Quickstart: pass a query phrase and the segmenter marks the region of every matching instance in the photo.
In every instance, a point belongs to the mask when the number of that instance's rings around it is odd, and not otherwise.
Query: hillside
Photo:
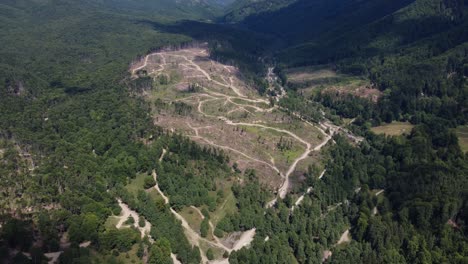
[[[464,91],[463,73],[466,66],[466,45],[468,38],[467,27],[467,5],[462,1],[429,1],[425,0],[409,1],[351,1],[298,1],[277,11],[252,15],[246,18],[239,24],[252,30],[276,36],[283,41],[283,50],[278,52],[277,57],[281,66],[287,68],[307,65],[332,64],[339,72],[365,76],[381,91],[387,91],[381,101],[385,104],[378,109],[379,120],[387,120],[400,119],[402,115],[413,116],[419,113],[417,120],[421,119],[421,112],[430,113],[453,121],[466,122],[466,97]],[[429,108],[426,102],[439,100],[444,96],[448,97],[441,108]],[[437,87],[432,85],[439,83]]]
[[[466,148],[466,132],[468,87],[467,4],[460,0],[273,0],[238,1],[222,0],[7,0],[0,2],[0,226],[0,263],[116,263],[173,264],[260,263],[466,263],[468,254],[467,218],[468,212],[468,168]]]
[[[156,47],[180,44],[192,40],[187,36],[153,31],[152,27],[135,23],[142,18],[151,19],[153,14],[140,15],[120,13],[99,2],[91,1],[3,1],[0,5],[2,41],[0,65],[1,109],[0,125],[1,147],[1,198],[0,263],[22,263],[47,261],[43,253],[61,258],[64,263],[75,261],[106,263],[117,260],[110,252],[115,248],[115,236],[121,237],[119,248],[124,252],[137,249],[142,238],[130,228],[120,232],[111,224],[105,228],[106,220],[113,214],[119,215],[121,210],[115,197],[124,195],[122,189],[139,172],[151,172],[153,164],[148,161],[162,150],[165,139],[157,137],[159,143],[150,148],[143,145],[140,139],[161,133],[144,114],[147,104],[127,94],[127,87],[122,83],[130,61]],[[194,254],[180,226],[167,208],[159,208],[156,219],[148,217],[153,225],[164,226],[164,235],[172,244],[171,252],[184,252],[181,260],[198,259],[197,250]],[[96,242],[99,236],[102,243],[100,252],[85,250],[78,253],[80,243]],[[155,246],[147,251],[156,252],[165,246]],[[178,19],[161,16],[159,22]]]
[[[251,16],[255,16],[259,14],[271,12],[278,10],[287,6],[296,0],[274,0],[270,1],[262,0],[238,0],[229,5],[226,14],[225,13],[219,21],[226,23],[238,23]]]

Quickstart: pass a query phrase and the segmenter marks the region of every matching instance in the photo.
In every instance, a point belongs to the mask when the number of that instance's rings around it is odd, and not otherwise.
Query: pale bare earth
[[[324,262],[329,258],[332,256],[332,251],[328,250],[325,250],[323,253],[322,262]]]
[[[60,251],[58,252],[45,253],[44,255],[47,256],[45,257],[49,259],[48,264],[53,264],[58,263],[58,260],[60,256],[63,252],[64,251]]]
[[[351,242],[351,238],[350,233],[348,228],[347,230],[345,230],[338,241],[335,245],[336,246],[346,243],[347,243]],[[322,262],[324,262],[333,255],[331,250],[325,250],[324,252],[323,250],[323,255]]]
[[[310,193],[311,192],[313,188],[311,187],[309,187],[304,194],[303,194],[298,198],[293,206],[292,205],[291,211],[294,211],[295,207],[299,206],[302,202],[305,197],[305,195]],[[322,179],[325,174],[327,170],[325,169],[324,169],[319,176],[318,179]]]
[[[177,258],[177,256],[175,254],[171,253],[171,258],[173,262],[173,264],[182,264]]]
[[[92,241],[86,241],[79,244],[80,249],[81,248],[86,248],[90,246],[91,242]]]
[[[337,245],[338,245],[352,241],[351,240],[351,238],[350,233],[348,228],[341,236],[338,242],[337,241]]]
[[[119,199],[118,200],[119,206],[120,206],[122,210],[121,215],[116,217],[119,219],[119,220],[115,227],[119,229],[121,228],[126,227],[129,227],[124,225],[124,224],[128,219],[131,215],[133,217],[134,221],[134,222],[133,226],[139,230],[141,234],[141,238],[143,238],[146,234],[148,237],[151,229],[151,225],[146,219],[145,222],[145,226],[141,228],[138,224],[139,220],[140,217],[138,213],[132,210],[124,203]]]

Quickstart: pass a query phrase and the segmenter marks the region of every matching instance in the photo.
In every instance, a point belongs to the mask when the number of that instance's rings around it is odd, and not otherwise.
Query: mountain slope
[[[223,1],[213,0],[179,0],[175,1],[171,0],[103,0],[98,3],[122,12],[123,11],[127,13],[130,11],[148,14],[152,13],[156,16],[165,16],[174,17],[179,19],[190,18],[194,19],[201,18],[213,18],[217,15],[221,14],[222,9],[227,4]]]
[[[272,12],[283,8],[296,1],[297,0],[238,0],[231,4],[227,12],[221,19],[222,22],[227,23],[235,23],[239,22],[252,15],[255,15],[267,12]]]
[[[288,6],[272,12],[264,12],[247,17],[240,23],[250,28],[259,31],[273,34],[285,39],[289,43],[299,43],[316,38],[323,33],[335,36],[347,31],[374,21],[394,12],[407,5],[413,0],[400,0],[394,1],[382,0],[372,1],[366,0],[362,1],[354,0],[333,0],[329,1],[313,0],[311,1],[301,0],[295,2]]]
[[[283,50],[277,53],[277,58],[282,65],[287,67],[330,63],[336,65],[339,71],[368,77],[380,90],[387,90],[378,111],[380,120],[402,119],[402,115],[409,117],[419,115],[415,120],[420,120],[422,112],[443,117],[453,121],[457,124],[464,123],[467,119],[466,107],[467,103],[464,80],[464,68],[466,64],[466,47],[468,39],[467,4],[463,1],[439,0],[405,0],[391,1],[385,0],[369,1],[346,0],[324,1],[316,0],[312,1],[300,0],[286,7],[273,12],[256,14],[246,18],[239,24],[255,31],[273,35],[283,41]],[[438,103],[445,96],[441,107]],[[432,106],[427,106],[427,101],[431,102]]]
[[[123,82],[129,62],[152,49],[192,41],[188,36],[158,32],[136,21],[156,15],[120,13],[106,5],[92,1],[19,1],[0,2],[0,25],[2,46],[0,53],[0,170],[1,205],[0,210],[0,263],[32,263],[22,252],[34,251],[32,259],[36,262],[47,261],[41,253],[52,252],[59,255],[64,250],[60,263],[118,263],[109,251],[115,252],[116,242],[122,252],[129,251],[141,238],[132,229],[118,230],[113,225],[104,226],[109,216],[121,213],[115,197],[125,195],[121,188],[138,173],[151,171],[152,161],[163,149],[160,134],[146,114],[147,105],[131,95]],[[152,207],[155,218],[146,217],[155,225],[164,226],[157,236],[169,245],[163,250],[179,254],[184,263],[199,263],[198,249],[192,248],[184,235],[182,228],[166,207]],[[98,238],[104,251],[97,254],[80,251],[78,244],[87,241],[97,244]],[[150,133],[158,143],[149,148],[141,143],[141,139],[148,138]],[[164,23],[177,17],[158,17]],[[73,245],[60,243],[61,238],[70,241]],[[65,227],[68,234],[64,237],[60,226]],[[149,252],[160,250],[155,244]]]

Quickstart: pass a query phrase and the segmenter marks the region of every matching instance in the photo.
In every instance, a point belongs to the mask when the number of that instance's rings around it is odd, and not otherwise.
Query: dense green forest
[[[297,1],[285,8],[246,17],[240,24],[252,30],[276,36],[282,40],[284,48],[278,52],[277,57],[283,68],[319,64],[334,64],[339,72],[365,76],[371,80],[374,85],[385,93],[375,114],[378,119],[387,121],[414,118],[414,122],[419,122],[428,115],[434,115],[453,121],[453,125],[466,123],[466,74],[468,29],[466,16],[467,10],[466,1],[431,0],[399,1]],[[357,104],[356,100],[352,99],[343,103]],[[358,112],[347,113],[346,115],[358,116]]]
[[[41,253],[58,251],[61,236],[66,230],[72,246],[61,256],[61,263],[94,263],[95,254],[86,249],[80,249],[77,244],[89,240],[104,257],[114,250],[125,252],[139,240],[139,235],[128,235],[128,231],[106,230],[104,223],[109,215],[119,213],[116,197],[123,195],[117,191],[139,172],[150,172],[162,150],[159,138],[162,132],[153,126],[147,114],[149,107],[143,100],[131,96],[123,81],[129,62],[155,48],[187,42],[191,38],[180,35],[153,31],[151,27],[136,23],[141,17],[122,14],[91,2],[63,1],[12,1],[0,3],[3,47],[0,52],[1,106],[2,167],[2,223],[1,258],[17,263],[28,260],[21,252],[33,252],[34,261]],[[172,251],[188,252],[179,256],[185,260],[192,258],[186,248],[190,247],[175,219],[164,209],[166,213],[154,218],[155,213],[149,212],[147,218],[157,226],[166,226],[168,234],[163,236],[172,241]],[[143,139],[155,138],[154,148],[148,148],[143,143]],[[19,249],[19,254],[11,256],[8,248]],[[38,239],[45,242],[37,244]]]
[[[59,258],[59,263],[129,263],[130,259],[120,258],[134,251],[139,260],[146,259],[146,263],[172,263],[170,254],[174,253],[182,263],[201,263],[199,248],[191,246],[180,223],[170,212],[194,205],[215,212],[224,194],[222,182],[237,177],[244,179],[231,187],[236,209],[217,223],[214,234],[220,237],[228,233],[256,228],[255,238],[250,246],[230,254],[229,263],[410,263],[468,263],[468,163],[451,128],[466,124],[468,101],[468,35],[467,2],[462,0],[358,0],[236,1],[158,1],[134,0],[84,1],[62,0],[7,0],[0,3],[0,155],[0,263],[43,263],[47,261],[43,254],[64,249],[64,236],[69,244]],[[253,170],[240,171],[229,166],[229,156],[217,149],[201,147],[183,136],[169,133],[153,125],[150,104],[137,95],[145,80],[130,81],[127,71],[130,63],[151,51],[164,47],[178,47],[194,41],[208,41],[212,58],[238,67],[260,94],[265,94],[268,85],[263,76],[271,64],[288,94],[277,103],[286,112],[316,123],[326,119],[343,126],[343,118],[356,118],[348,129],[366,139],[359,144],[351,144],[344,136],[336,135],[322,153],[326,171],[321,180],[317,166],[310,166],[300,186],[270,208],[265,208],[272,191],[260,184]],[[336,71],[369,80],[383,95],[376,103],[351,95],[339,97],[318,93],[305,99],[300,88],[289,82],[285,73],[288,68],[324,64],[333,66]],[[135,228],[118,229],[108,223],[111,216],[120,215],[119,198],[151,224],[152,243]],[[407,135],[388,137],[370,132],[370,126],[393,121],[408,121],[417,126]],[[154,186],[153,170],[158,172],[158,185],[171,199],[169,205],[148,191]],[[141,176],[146,179],[135,193],[128,188]],[[337,244],[346,229],[352,241]],[[301,205],[294,206],[294,201],[309,188]],[[202,236],[209,228],[207,221],[202,221]],[[90,247],[79,246],[89,240]],[[159,162],[164,149],[168,153]],[[174,105],[182,112],[184,105]]]

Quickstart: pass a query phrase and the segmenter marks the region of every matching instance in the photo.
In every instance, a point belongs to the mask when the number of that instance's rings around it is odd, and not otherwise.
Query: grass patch
[[[153,188],[147,192],[148,195],[151,201],[157,202],[158,200],[162,200],[162,201],[164,200],[162,196],[160,195],[156,189]]]
[[[145,178],[150,177],[152,177],[146,174],[137,174],[135,178],[136,179],[132,179],[129,184],[128,183],[125,187],[126,190],[136,196],[139,190],[144,190],[144,182]]]
[[[288,134],[281,132],[277,131],[273,129],[266,128],[253,126],[245,126],[241,125],[237,127],[239,127],[245,130],[244,131],[252,133],[257,135],[261,135],[261,136],[266,138],[269,139],[268,134],[279,137],[281,136],[285,136]],[[265,126],[269,126],[267,123]]]
[[[294,148],[287,150],[281,152],[286,159],[289,165],[289,163],[291,163],[297,158],[301,155],[303,154],[304,150],[303,148],[292,147]]]
[[[369,81],[364,79],[352,76],[350,77],[345,77],[341,78],[339,82],[338,81],[337,86],[341,87],[354,88],[367,85],[369,84]]]
[[[123,263],[141,263],[141,261],[139,257],[137,256],[138,246],[140,245],[136,244],[130,249],[132,250],[129,251],[124,253],[120,253],[118,257],[117,256],[117,260]]]
[[[222,258],[224,252],[225,251],[221,249],[216,247],[211,246],[207,243],[204,241],[200,241],[200,247],[202,251],[207,252],[207,250],[211,248],[212,251],[215,259],[219,259]]]
[[[104,225],[107,230],[114,228],[115,228],[119,220],[119,218],[115,216],[109,216],[106,221]]]
[[[194,209],[190,207],[185,207],[179,212],[182,217],[187,221],[191,228],[199,232],[202,219],[201,215]]]
[[[250,102],[242,99],[240,98],[232,98],[231,101],[237,104],[241,104],[247,107],[250,105],[253,106],[258,107],[263,109],[267,109],[271,107],[269,104],[261,103]]]
[[[218,222],[226,216],[226,215],[235,213],[237,209],[236,206],[236,200],[230,188],[226,188],[224,191],[225,195],[225,198],[222,203],[218,206],[216,210],[210,214],[210,217],[212,222],[214,226],[216,226]]]
[[[463,152],[467,152],[468,150],[468,126],[464,125],[466,126],[461,126],[457,128],[456,128],[455,132],[458,138],[459,142],[459,144]]]
[[[293,82],[299,83],[304,82],[320,79],[329,78],[333,78],[338,76],[335,72],[328,68],[314,69],[310,67],[304,67],[302,68],[301,68],[290,71],[287,73],[288,77],[288,81]]]
[[[390,136],[394,136],[411,133],[410,132],[414,126],[408,122],[393,122],[390,124],[386,124],[384,125],[371,128],[372,131],[377,134],[384,134]]]

